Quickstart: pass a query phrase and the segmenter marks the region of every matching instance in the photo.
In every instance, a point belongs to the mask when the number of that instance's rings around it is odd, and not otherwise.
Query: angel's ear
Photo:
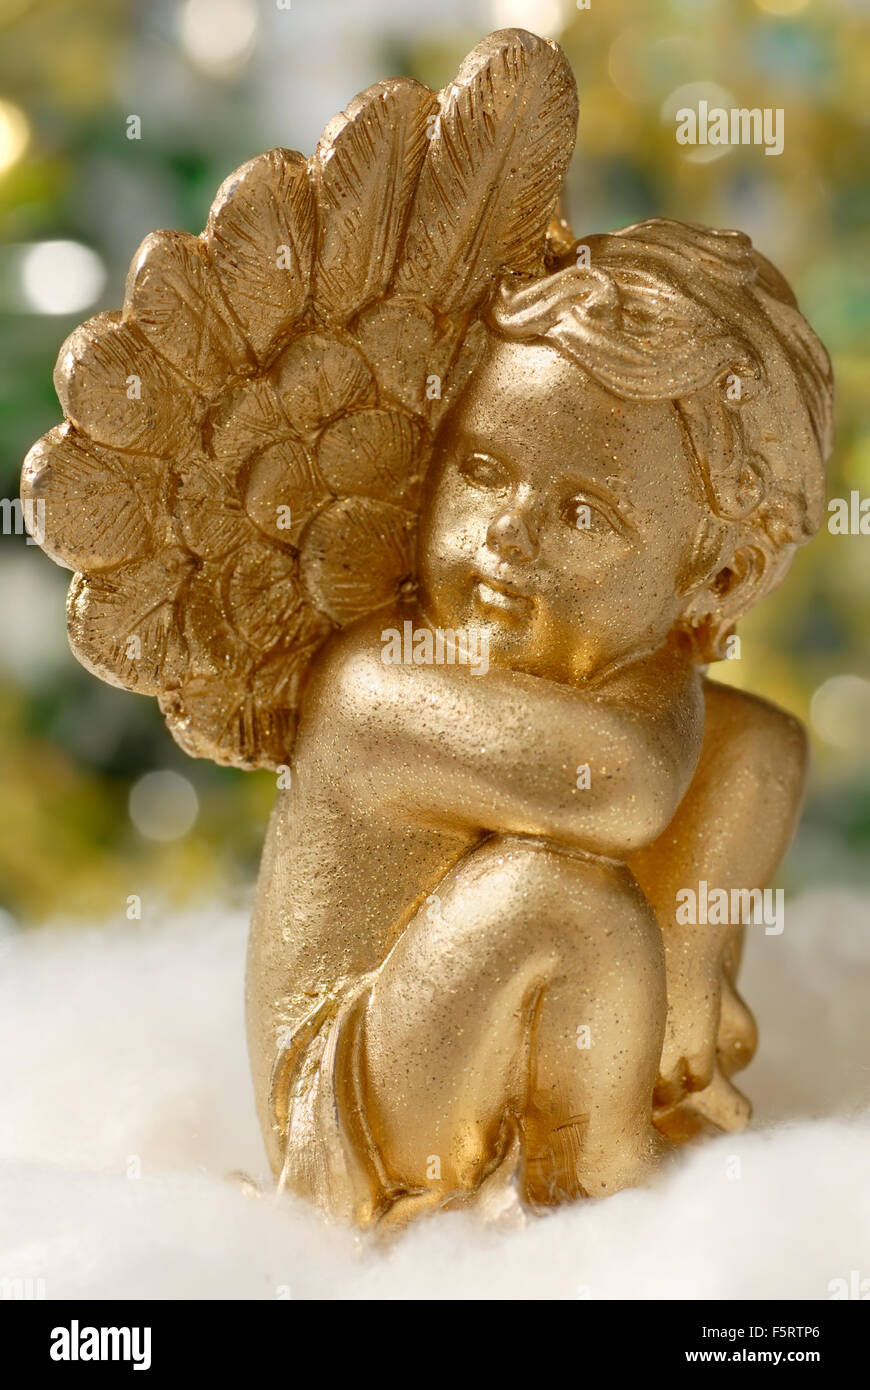
[[[722,601],[725,615],[734,622],[759,599],[767,586],[769,558],[765,550],[757,545],[747,545],[738,549],[729,564],[719,571],[714,580],[714,590]]]
[[[693,632],[706,660],[718,660],[725,638],[737,622],[762,595],[766,587],[769,565],[768,558],[763,549],[755,545],[741,545],[733,552],[729,559],[687,594],[680,626]]]

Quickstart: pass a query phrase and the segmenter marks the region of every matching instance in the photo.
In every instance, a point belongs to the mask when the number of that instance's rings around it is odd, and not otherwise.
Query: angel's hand
[[[719,1095],[724,1084],[739,1099],[741,1111],[747,1104],[728,1082],[729,1075],[749,1064],[757,1042],[757,1029],[752,1015],[736,991],[722,964],[717,962],[676,980],[668,979],[669,1008],[659,1076],[655,1092],[655,1105],[664,1108],[676,1105],[690,1096],[700,1103],[701,1096],[715,1085]]]
[[[674,1106],[691,1093],[702,1091],[711,1083],[715,1068],[722,987],[721,972],[717,964],[715,968],[684,975],[678,981],[668,980],[668,1016],[655,1098],[656,1106]]]

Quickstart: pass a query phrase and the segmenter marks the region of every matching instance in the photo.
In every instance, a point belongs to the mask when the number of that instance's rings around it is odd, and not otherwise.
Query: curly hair
[[[500,336],[516,341],[534,339],[551,345],[619,397],[673,402],[709,511],[696,542],[687,587],[696,585],[699,572],[713,580],[713,593],[722,595],[730,578],[729,556],[750,557],[757,581],[745,589],[744,607],[724,614],[719,602],[689,609],[685,624],[702,662],[719,659],[737,618],[784,578],[796,547],[812,538],[822,521],[825,496],[824,465],[831,449],[833,381],[828,354],[803,317],[785,280],[742,233],[655,219],[613,233],[586,237],[560,250],[553,273],[530,282],[514,276],[504,278],[488,311],[489,326]],[[580,264],[577,250],[588,248],[587,264]]]

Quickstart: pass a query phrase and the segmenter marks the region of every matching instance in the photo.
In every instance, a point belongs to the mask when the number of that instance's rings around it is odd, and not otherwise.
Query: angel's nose
[[[490,523],[487,534],[487,544],[504,558],[510,557],[529,560],[533,559],[537,551],[537,540],[532,526],[518,509],[512,508],[502,512]]]

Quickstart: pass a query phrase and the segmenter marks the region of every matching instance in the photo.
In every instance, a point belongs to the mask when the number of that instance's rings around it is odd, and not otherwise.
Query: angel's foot
[[[609,1139],[608,1143],[591,1145],[582,1124],[570,1124],[561,1127],[554,1133],[552,1142],[530,1154],[526,1159],[525,1176],[527,1200],[534,1206],[549,1206],[580,1197],[604,1197],[629,1187],[645,1186],[657,1176],[663,1162],[674,1148],[665,1136],[650,1126],[628,1140]]]
[[[657,1129],[675,1143],[684,1143],[703,1134],[739,1132],[745,1128],[751,1118],[752,1106],[748,1099],[734,1086],[717,1066],[710,1083],[704,1089],[690,1093],[673,1105],[657,1108],[654,1113],[654,1121]]]
[[[694,1110],[721,1131],[730,1132],[740,1131],[748,1124],[752,1111],[751,1103],[717,1067],[710,1085],[689,1097],[685,1106]]]

